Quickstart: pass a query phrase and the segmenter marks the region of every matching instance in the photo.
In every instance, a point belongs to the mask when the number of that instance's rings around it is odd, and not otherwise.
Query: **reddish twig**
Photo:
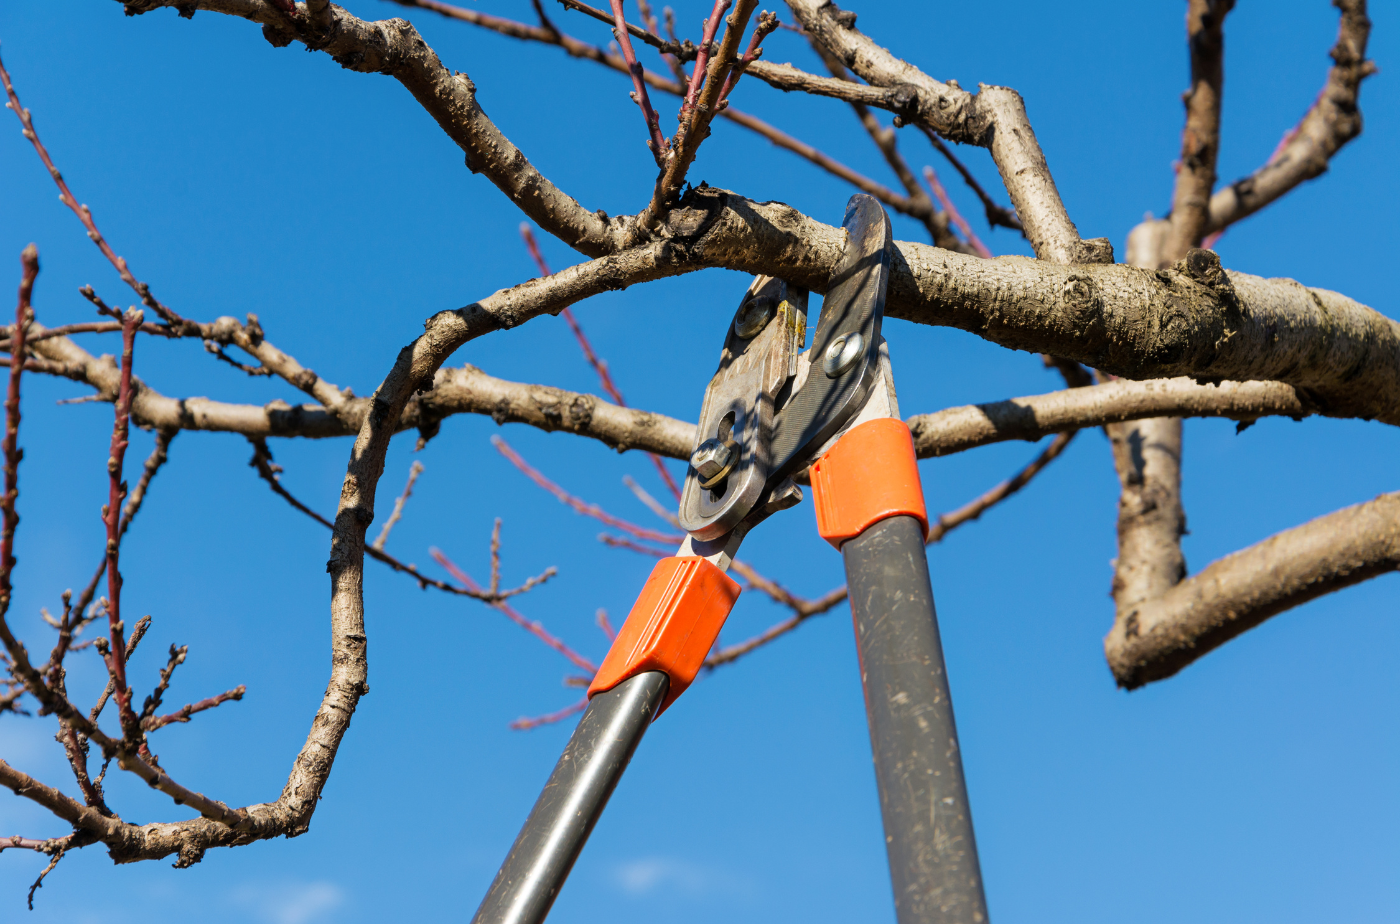
[[[23,456],[18,446],[18,431],[21,419],[20,400],[20,384],[24,363],[13,363],[10,368],[5,406],[5,430],[2,444],[4,463],[4,493],[0,500],[0,517],[4,518],[0,531],[0,616],[7,612],[12,598],[12,575],[16,560],[14,554],[14,536],[19,520],[16,505],[18,493],[18,466]],[[26,329],[33,316],[31,304],[34,283],[39,271],[37,247],[31,243],[21,253],[21,275],[12,341],[15,356],[24,357]]]
[[[615,629],[612,625],[605,609],[599,608],[595,615],[595,622],[611,643],[616,639],[617,633]]]
[[[117,704],[122,726],[129,743],[135,745],[140,739],[139,721],[131,706],[131,693],[127,686],[124,629],[120,614],[121,596],[123,581],[119,568],[121,506],[127,494],[127,485],[122,479],[124,454],[128,445],[129,422],[132,394],[132,370],[135,334],[142,320],[142,313],[136,309],[130,309],[123,315],[122,350],[118,393],[114,413],[114,424],[107,464],[109,487],[108,503],[103,507],[102,516],[106,528],[108,593],[106,606],[110,635],[108,666],[113,685],[113,697]]]
[[[947,159],[983,204],[987,220],[990,227],[1002,226],[1024,234],[1024,229],[1014,209],[1002,206],[991,198],[968,169],[941,138],[930,129],[921,125],[922,129],[934,148]]]
[[[1065,449],[1078,431],[1068,431],[1057,435],[1048,447],[1018,473],[960,508],[940,516],[930,524],[928,543],[932,544],[942,540],[952,529],[979,518],[986,510],[1017,492],[1027,484]]]
[[[660,127],[659,118],[651,103],[643,76],[643,69],[635,56],[626,22],[622,0],[610,0],[615,24],[614,34],[617,39],[634,86],[631,97],[641,110],[647,125],[648,145],[659,168],[669,148],[666,138]]]
[[[664,521],[679,529],[680,527],[678,516],[675,512],[666,508],[641,487],[636,481],[629,476],[623,476],[623,482],[644,505]]]
[[[527,462],[496,434],[491,439],[492,444],[519,470],[539,486],[578,513],[591,517],[640,539],[666,544],[677,544],[684,538],[681,534],[664,533],[634,524],[609,514],[596,504],[586,502],[566,492],[563,488],[551,481]]]
[[[603,388],[616,404],[623,408],[629,406],[612,379],[607,362],[596,354],[570,308],[565,307],[561,313],[576,339],[586,359],[597,375]],[[539,248],[529,224],[521,222],[520,232],[529,251],[543,277],[553,275]],[[662,457],[655,453],[648,453],[662,480],[679,502],[681,491],[668,470]]]
[[[124,537],[136,515],[140,510],[152,479],[168,459],[168,447],[180,430],[157,430],[154,448],[144,463],[143,472],[135,489],[131,492],[123,511],[118,540]],[[107,558],[104,550],[99,566],[79,596],[78,601],[72,608],[76,616],[75,630],[80,629],[96,616],[87,614],[87,609],[95,594],[97,586],[106,572]]]
[[[702,38],[682,106],[678,114],[678,120],[683,124],[687,122],[698,101],[698,95],[705,78],[709,58],[715,49],[714,40],[724,14],[731,4],[731,0],[716,0],[711,15],[704,21]]]
[[[509,727],[514,730],[527,730],[550,724],[557,723],[583,711],[589,703],[588,696],[561,710],[534,718],[523,717],[511,722]]]
[[[191,715],[214,708],[225,702],[241,700],[247,690],[243,684],[233,689],[185,706],[176,712],[158,717],[154,716],[143,718],[141,723],[143,730],[148,732],[156,730],[168,724],[188,722]]]
[[[31,839],[16,835],[8,837],[0,837],[0,853],[7,849],[25,849],[50,855],[69,845],[72,840],[77,835],[68,835],[60,838],[44,839]]]
[[[672,148],[656,181],[650,202],[637,216],[634,235],[652,231],[665,213],[678,199],[699,148],[709,136],[712,119],[720,111],[719,96],[729,72],[738,60],[738,47],[758,0],[737,0],[733,13],[726,19],[726,31],[706,68],[701,61],[710,54],[713,33],[724,10],[730,6],[730,0],[717,0],[714,14],[706,24],[706,38],[691,78],[686,100],[679,114],[679,124],[672,142]]]
[[[487,602],[548,646],[561,654],[577,666],[591,674],[596,673],[597,667],[558,638],[547,631],[539,621],[528,619],[503,600]],[[465,587],[470,591],[482,593],[480,585],[437,548],[431,548],[430,553],[434,559]]]
[[[0,63],[0,78],[3,82],[8,99],[6,107],[13,110],[21,122],[24,136],[30,141],[60,191],[60,201],[72,210],[86,228],[89,237],[118,272],[121,277],[140,297],[143,303],[171,326],[183,326],[187,321],[153,297],[147,284],[136,279],[121,256],[116,255],[95,224],[89,207],[79,204],[36,133],[30,111],[23,108],[6,69]]]
[[[989,260],[993,255],[980,240],[952,202],[932,167],[926,165],[923,169],[924,177],[934,195],[948,214],[949,218],[962,232],[967,241],[979,257]]]
[[[597,538],[604,544],[614,548],[620,548],[657,558],[667,558],[673,555],[673,550],[646,546],[625,538],[601,532]]]

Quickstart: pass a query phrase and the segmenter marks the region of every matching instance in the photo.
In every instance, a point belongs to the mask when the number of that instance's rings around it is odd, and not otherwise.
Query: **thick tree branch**
[[[1392,493],[1321,517],[1221,559],[1154,599],[1143,602],[1116,624],[1104,641],[1109,663],[1120,685],[1131,689],[1172,675],[1189,663],[1276,614],[1323,595],[1400,568],[1400,493]]]
[[[1134,382],[1125,380],[997,402],[953,408],[908,418],[920,458],[946,455],[1006,440],[1038,440],[1046,435],[1169,414],[1181,417],[1223,417],[1249,423],[1263,416],[1286,416],[1298,419],[1315,414],[1317,409],[1306,404],[1292,386],[1273,382],[1223,382],[1216,385],[1201,385],[1187,377]]]
[[[1015,257],[983,260],[921,244],[895,242],[887,312],[891,317],[967,330],[1003,346],[1066,357],[1126,378],[1143,379],[1190,375],[1203,380],[1278,381],[1294,387],[1304,405],[1328,416],[1369,418],[1400,424],[1400,324],[1335,292],[1307,288],[1289,279],[1267,279],[1221,270],[1214,254],[1198,250],[1172,268],[1155,272],[1122,265],[1063,266]],[[719,189],[695,189],[666,223],[670,239],[579,266],[492,296],[524,309],[538,284],[575,292],[574,301],[600,290],[715,266],[777,276],[820,293],[843,246],[841,229],[817,222],[780,203],[755,203]],[[210,417],[240,418],[215,427],[209,418],[184,423],[191,403],[165,399],[142,410],[150,390],[142,388],[133,405],[138,420],[161,426],[160,412],[175,427],[243,430],[250,422],[271,430],[271,413],[238,405],[201,406]],[[81,366],[88,381],[115,392],[112,362],[94,359],[63,337],[34,344],[43,357]],[[640,447],[671,455],[665,443]],[[281,432],[313,432],[311,425]],[[283,423],[300,413],[289,409]]]
[[[1121,487],[1117,525],[1118,549],[1112,586],[1117,621],[1122,619],[1142,602],[1162,595],[1185,577],[1187,568],[1180,542],[1187,529],[1182,496],[1183,425],[1180,418],[1164,417],[1106,426]],[[1191,82],[1183,98],[1186,112],[1170,219],[1166,233],[1155,238],[1156,252],[1130,246],[1130,263],[1154,270],[1169,266],[1203,243],[1208,224],[1209,199],[1215,185],[1224,77],[1224,21],[1235,0],[1189,0],[1186,20]]]

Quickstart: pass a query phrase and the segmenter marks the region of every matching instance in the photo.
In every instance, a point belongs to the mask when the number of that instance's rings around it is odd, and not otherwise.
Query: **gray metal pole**
[[[842,546],[856,634],[890,867],[899,924],[988,924],[987,912],[921,529],[914,517],[900,516],[884,519]]]
[[[473,924],[537,924],[543,922],[598,818],[666,694],[669,681],[665,673],[647,672],[627,680],[612,689],[593,697],[473,920]]]

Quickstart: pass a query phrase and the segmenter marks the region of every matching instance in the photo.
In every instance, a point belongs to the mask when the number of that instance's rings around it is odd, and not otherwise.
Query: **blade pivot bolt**
[[[731,439],[722,441],[716,438],[710,438],[701,443],[692,454],[691,464],[701,479],[700,484],[701,488],[710,488],[716,485],[730,473],[738,456],[738,447],[736,442]]]
[[[823,361],[823,368],[828,377],[834,378],[841,375],[851,368],[864,351],[864,338],[858,331],[850,334],[840,336],[830,344],[825,353]]]

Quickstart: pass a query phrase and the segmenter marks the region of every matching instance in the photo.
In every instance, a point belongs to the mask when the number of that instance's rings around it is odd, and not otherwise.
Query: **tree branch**
[[[919,458],[946,455],[1005,440],[1038,440],[1046,435],[1169,414],[1181,417],[1222,417],[1247,422],[1266,416],[1286,416],[1300,419],[1318,412],[1316,408],[1307,404],[1291,386],[1270,382],[1223,382],[1216,385],[1200,385],[1187,377],[1134,382],[1120,379],[1103,384],[978,405],[958,407],[908,418]]]
[[[1365,56],[1371,27],[1365,0],[1332,0],[1341,13],[1337,40],[1330,52],[1334,64],[1319,95],[1300,122],[1287,132],[1267,161],[1248,176],[1216,191],[1210,198],[1207,234],[1216,234],[1269,205],[1298,186],[1325,173],[1333,156],[1361,132],[1363,123],[1359,105],[1360,84],[1378,70]],[[1148,220],[1134,228],[1128,239],[1129,262],[1143,264],[1145,257],[1133,258],[1136,253],[1157,253],[1161,240],[1171,228],[1168,220]]]
[[[939,82],[890,53],[854,28],[856,16],[822,0],[788,0],[788,5],[805,30],[862,79],[875,87],[902,87],[908,102],[900,111],[901,119],[918,123],[951,140],[989,148],[1027,236],[1038,257],[1062,264],[1111,261],[1111,250],[1106,241],[1082,242],[1063,204],[1025,112],[1024,103],[1013,89],[984,85],[976,95],[963,91],[955,82]]]
[[[622,58],[556,30],[533,26],[433,0],[390,0],[403,6],[425,9],[456,20],[470,23],[516,39],[539,42],[559,47],[572,56],[590,60],[625,74],[629,67]],[[855,171],[812,146],[747,113],[727,105],[718,115],[762,136],[780,148],[790,151],[875,197],[888,207],[921,220],[917,202]],[[757,59],[746,67],[746,73],[763,74],[766,81],[783,80],[789,73],[834,84],[845,82],[807,75],[787,65],[773,65]],[[648,86],[681,97],[686,94],[686,80],[670,79],[644,69],[642,76]],[[860,89],[853,94],[862,100],[874,95],[884,102],[889,93],[846,82],[846,86]],[[628,25],[632,35],[649,34],[637,27]],[[656,38],[659,48],[675,45]],[[583,10],[585,5],[569,3],[570,8]],[[595,11],[600,16],[612,21],[603,11]]]
[[[1400,493],[1392,493],[1321,517],[1221,559],[1156,598],[1141,603],[1116,624],[1105,640],[1105,652],[1119,685],[1131,689],[1173,675],[1183,667],[1272,616],[1320,596],[1400,568]]]
[[[1297,186],[1324,173],[1331,159],[1341,147],[1360,134],[1362,127],[1359,99],[1360,84],[1377,71],[1376,65],[1365,57],[1371,24],[1367,14],[1366,0],[1332,0],[1341,13],[1337,40],[1330,52],[1334,65],[1317,100],[1264,165],[1250,175],[1222,189],[1211,197],[1209,231],[1218,231],[1266,206]]]
[[[449,71],[412,26],[402,18],[369,23],[336,6],[329,6],[322,23],[287,15],[267,0],[126,0],[123,5],[130,16],[169,6],[184,12],[203,10],[236,16],[263,25],[263,36],[277,48],[298,40],[310,50],[325,52],[346,69],[363,73],[384,73],[397,79],[464,152],[468,169],[484,175],[538,224],[590,257],[617,250],[623,223],[586,209],[543,176],[485,114],[477,100],[476,87],[465,73]]]

